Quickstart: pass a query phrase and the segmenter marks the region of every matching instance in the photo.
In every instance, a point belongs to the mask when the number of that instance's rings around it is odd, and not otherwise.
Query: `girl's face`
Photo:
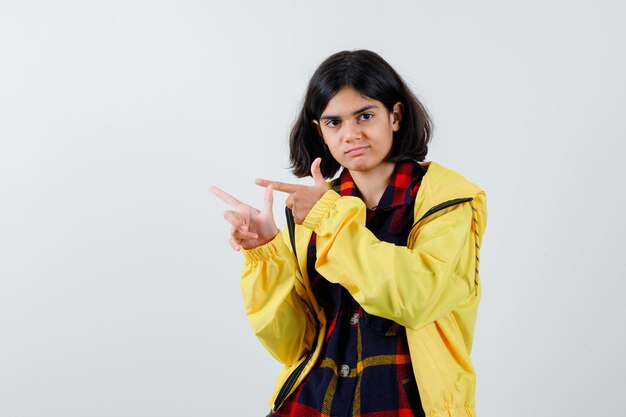
[[[383,103],[364,96],[352,87],[344,87],[331,98],[319,119],[313,122],[317,127],[330,152],[337,162],[351,171],[368,172],[374,172],[379,168],[392,163],[384,161],[392,149],[393,132],[398,131],[400,127],[402,104],[397,102],[390,113]]]

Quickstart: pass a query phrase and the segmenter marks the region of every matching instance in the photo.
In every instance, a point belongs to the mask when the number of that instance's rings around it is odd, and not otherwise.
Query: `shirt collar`
[[[411,204],[413,200],[413,193],[416,182],[420,182],[425,171],[417,161],[411,160],[396,162],[390,181],[385,190],[378,204],[375,209],[378,210],[403,206]],[[333,184],[332,188],[342,196],[353,196],[360,197],[360,193],[348,169],[344,168]]]

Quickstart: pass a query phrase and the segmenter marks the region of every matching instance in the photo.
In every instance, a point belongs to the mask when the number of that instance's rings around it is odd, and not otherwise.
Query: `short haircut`
[[[343,51],[333,54],[320,64],[309,82],[300,112],[292,128],[289,139],[290,153],[290,167],[297,177],[311,176],[310,167],[313,160],[318,157],[322,158],[321,171],[324,178],[332,178],[341,166],[332,156],[313,121],[318,120],[330,100],[338,91],[346,87],[352,87],[364,96],[382,102],[390,113],[395,103],[401,102],[403,107],[399,132],[395,132],[392,148],[386,160],[396,162],[413,159],[422,162],[426,156],[433,129],[433,125],[427,110],[395,70],[380,55],[368,50],[357,50],[353,51]]]

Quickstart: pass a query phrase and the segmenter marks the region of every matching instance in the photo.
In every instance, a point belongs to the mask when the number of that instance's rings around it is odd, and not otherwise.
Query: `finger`
[[[322,174],[321,169],[321,161],[322,159],[318,157],[312,162],[311,167],[311,174],[313,178],[316,185],[325,185],[326,187],[326,182]]]
[[[241,247],[237,240],[231,237],[229,241],[230,246],[236,251],[240,251],[241,249]]]
[[[222,190],[216,186],[211,186],[210,191],[219,198],[233,208],[240,204],[241,204],[241,202],[231,195]]]
[[[273,216],[273,191],[274,187],[270,183],[266,188],[264,196],[264,208],[263,210],[265,213]]]
[[[232,210],[226,210],[224,213],[224,217],[226,221],[235,227],[240,227],[245,226],[247,229],[247,225],[246,223],[240,214]]]
[[[285,183],[276,181],[272,181],[263,179],[258,179],[254,182],[258,185],[265,187],[272,185],[274,190],[288,193],[292,193],[302,187],[302,185]]]
[[[294,199],[292,195],[289,195],[285,201],[285,205],[293,211],[294,205]]]
[[[257,234],[253,232],[249,232],[243,229],[243,227],[239,227],[233,226],[231,229],[231,237],[238,239],[239,241],[243,240],[247,240],[258,239],[258,235]]]

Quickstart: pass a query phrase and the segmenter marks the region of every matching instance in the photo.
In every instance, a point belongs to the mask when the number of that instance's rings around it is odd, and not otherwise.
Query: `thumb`
[[[328,187],[326,182],[321,172],[321,158],[318,157],[312,162],[311,167],[311,174],[315,183],[315,185],[322,185],[326,187],[327,188]]]
[[[274,186],[270,185],[266,187],[264,195],[264,201],[263,212],[269,214],[272,218],[273,216],[273,187]]]

